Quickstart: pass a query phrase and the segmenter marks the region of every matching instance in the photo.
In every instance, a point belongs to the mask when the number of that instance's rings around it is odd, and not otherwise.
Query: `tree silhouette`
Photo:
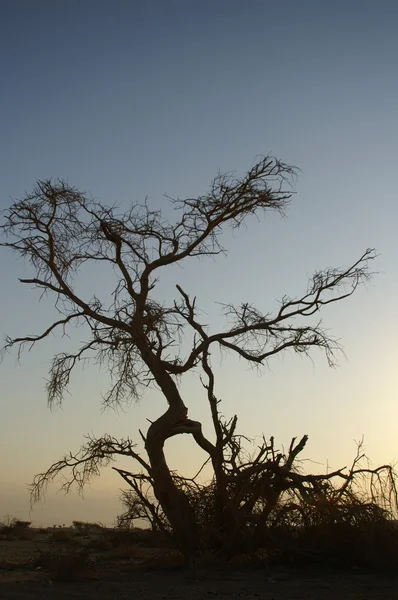
[[[50,405],[61,404],[74,367],[84,358],[107,365],[112,383],[103,398],[105,405],[120,404],[131,398],[140,398],[148,386],[155,385],[164,395],[165,410],[150,426],[145,435],[141,432],[148,457],[139,456],[131,439],[117,440],[108,435],[98,440],[89,438],[77,456],[69,455],[35,478],[32,491],[34,499],[40,497],[49,481],[65,468],[71,468],[71,478],[64,484],[67,490],[73,482],[81,487],[102,467],[119,455],[133,457],[142,468],[141,474],[117,470],[138,494],[143,494],[142,482],[148,482],[183,551],[188,555],[195,553],[199,544],[197,518],[190,495],[167,465],[164,450],[165,440],[186,433],[206,452],[214,470],[217,523],[236,523],[249,513],[250,502],[231,500],[231,489],[246,477],[265,473],[263,464],[274,465],[273,484],[269,478],[268,488],[277,495],[281,492],[275,482],[277,467],[291,473],[294,459],[305,445],[306,436],[297,443],[293,442],[286,456],[276,455],[273,445],[265,442],[258,456],[245,466],[238,460],[241,438],[235,433],[236,417],[225,423],[220,415],[210,352],[215,345],[236,354],[251,363],[264,364],[273,356],[286,350],[307,354],[315,347],[323,350],[330,365],[334,364],[339,345],[323,328],[319,314],[324,306],[347,298],[370,276],[369,264],[375,256],[374,250],[366,250],[350,267],[325,269],[314,274],[303,294],[295,298],[283,297],[275,314],[264,312],[250,303],[222,306],[229,326],[220,331],[211,331],[198,317],[197,300],[177,284],[174,302],[167,304],[155,300],[153,294],[159,271],[196,257],[213,256],[225,251],[219,238],[226,227],[239,228],[249,216],[271,211],[283,213],[291,198],[295,169],[269,156],[258,160],[244,177],[238,178],[233,174],[219,174],[206,194],[195,199],[171,200],[177,218],[173,223],[146,204],[134,204],[124,213],[115,206],[104,206],[61,181],[39,181],[33,191],[4,211],[2,228],[3,245],[29,260],[33,275],[20,281],[51,296],[60,317],[37,334],[6,339],[4,350],[30,348],[53,332],[83,325],[88,337],[74,352],[62,352],[55,355],[50,369],[47,392]],[[201,423],[189,417],[177,380],[193,370],[201,377],[215,432],[212,441],[204,436]],[[118,277],[110,303],[94,295],[90,299],[79,291],[78,278],[84,265],[99,263],[112,268]],[[182,339],[191,339],[188,352],[184,354]]]

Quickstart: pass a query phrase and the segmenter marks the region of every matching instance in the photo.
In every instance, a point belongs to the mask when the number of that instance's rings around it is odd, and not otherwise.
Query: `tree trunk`
[[[179,549],[189,560],[193,557],[199,548],[199,539],[195,515],[184,492],[175,485],[164,455],[164,445],[166,440],[173,435],[173,429],[178,423],[187,419],[187,409],[183,402],[176,385],[170,374],[166,371],[161,361],[149,348],[145,335],[140,335],[137,340],[142,357],[149,368],[168,402],[169,406],[168,410],[151,424],[148,430],[146,440],[146,449],[151,467],[151,473],[155,495],[169,521],[175,535]]]
[[[149,428],[146,440],[146,448],[151,466],[151,473],[153,480],[154,493],[170,523],[176,538],[177,543],[180,550],[189,561],[195,555],[199,548],[199,539],[195,515],[184,492],[177,487],[174,482],[164,456],[164,446],[165,440],[160,431],[156,431],[159,420],[157,420]]]

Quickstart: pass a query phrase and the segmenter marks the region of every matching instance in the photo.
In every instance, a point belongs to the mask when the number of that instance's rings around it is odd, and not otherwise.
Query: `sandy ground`
[[[357,574],[282,573],[278,572],[257,573],[242,573],[221,577],[206,577],[196,582],[188,582],[181,573],[166,574],[153,572],[144,574],[134,574],[129,578],[125,577],[103,580],[101,579],[71,583],[51,583],[45,578],[28,581],[24,578],[11,581],[6,578],[0,578],[0,596],[1,600],[34,599],[84,599],[141,599],[145,600],[166,599],[194,599],[229,598],[277,600],[398,600],[398,578]]]
[[[131,599],[156,600],[229,598],[279,600],[398,600],[398,574],[367,573],[360,571],[330,571],[310,569],[302,570],[277,567],[256,569],[231,569],[226,570],[200,569],[197,575],[197,580],[193,581],[181,570],[161,570],[136,556],[98,562],[81,580],[74,582],[62,582],[52,581],[43,569],[37,569],[29,559],[37,552],[37,542],[22,541],[0,541],[0,600],[34,599],[53,600],[73,599],[114,600]]]

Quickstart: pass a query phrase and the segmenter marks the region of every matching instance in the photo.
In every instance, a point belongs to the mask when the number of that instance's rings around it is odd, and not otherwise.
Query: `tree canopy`
[[[197,257],[213,256],[225,252],[220,237],[226,227],[237,229],[252,215],[259,217],[268,210],[283,213],[291,200],[295,168],[267,155],[259,159],[242,178],[230,173],[216,176],[207,193],[194,199],[170,200],[175,218],[173,222],[146,203],[134,203],[123,212],[117,205],[105,206],[62,181],[38,181],[33,191],[4,211],[0,230],[3,235],[1,245],[28,259],[33,275],[20,280],[22,284],[36,287],[51,298],[60,316],[42,331],[22,337],[7,337],[3,350],[31,348],[54,332],[65,332],[74,327],[84,326],[88,338],[74,351],[57,353],[52,360],[47,387],[49,405],[61,404],[75,366],[84,358],[103,364],[109,369],[111,385],[102,398],[106,405],[141,397],[147,386],[155,384],[164,396],[166,410],[150,426],[144,438],[148,461],[139,456],[131,439],[118,441],[108,435],[98,440],[89,439],[78,458],[67,457],[36,478],[33,489],[38,498],[46,484],[64,468],[72,468],[72,482],[82,485],[105,464],[118,455],[130,456],[139,462],[146,475],[118,471],[140,494],[142,478],[149,481],[167,519],[178,534],[181,546],[191,553],[198,543],[192,500],[167,465],[164,450],[165,439],[181,434],[191,434],[196,443],[206,452],[214,468],[219,513],[239,521],[243,499],[231,501],[231,483],[267,470],[268,464],[269,487],[282,458],[266,440],[257,457],[247,466],[237,458],[241,448],[236,432],[236,416],[226,423],[220,415],[210,351],[217,346],[254,364],[264,364],[277,354],[289,350],[306,355],[314,348],[321,348],[330,366],[335,364],[339,343],[324,329],[320,315],[325,306],[346,299],[371,275],[369,266],[376,253],[368,248],[348,267],[330,268],[314,273],[303,293],[294,298],[283,297],[276,312],[271,313],[249,302],[223,305],[226,328],[213,332],[199,317],[196,298],[176,282],[174,300],[170,303],[157,301],[153,294],[160,271]],[[190,419],[178,383],[180,377],[193,370],[201,377],[214,428],[214,439],[206,439],[200,422]],[[98,263],[111,266],[118,281],[111,293],[111,303],[95,295],[87,297],[79,291],[78,278],[85,266]],[[293,461],[306,443],[305,435],[296,445],[293,441],[283,463],[284,472],[291,474]],[[191,342],[187,350],[180,340],[187,334]]]

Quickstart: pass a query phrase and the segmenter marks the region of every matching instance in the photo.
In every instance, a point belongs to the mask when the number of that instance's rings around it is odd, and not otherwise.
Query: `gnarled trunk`
[[[142,357],[154,376],[157,383],[161,389],[169,404],[168,410],[149,426],[145,444],[151,468],[151,474],[153,481],[154,493],[170,523],[176,538],[179,548],[187,558],[192,558],[199,548],[199,539],[195,515],[184,492],[175,485],[164,455],[164,446],[166,439],[179,432],[178,425],[187,421],[187,409],[182,400],[175,382],[166,370],[157,356],[156,357],[148,346],[144,337],[140,337],[138,341]]]
[[[146,441],[146,448],[151,467],[151,475],[153,479],[153,486],[155,495],[160,504],[172,527],[180,551],[189,559],[195,555],[199,548],[199,538],[196,520],[194,512],[184,492],[175,485],[165,458],[164,451],[164,443],[168,436],[159,424],[162,417],[151,425],[148,431]]]

